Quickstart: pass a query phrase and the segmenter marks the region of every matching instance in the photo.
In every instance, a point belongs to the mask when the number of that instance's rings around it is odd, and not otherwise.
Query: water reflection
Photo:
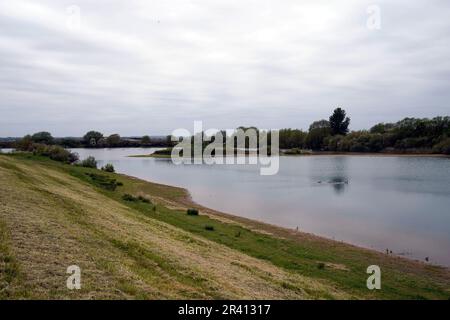
[[[342,176],[336,176],[331,179],[329,183],[332,185],[334,190],[336,194],[340,194],[344,192],[348,184],[348,180],[346,177]]]
[[[348,163],[348,158],[343,156],[336,156],[334,157],[324,157],[322,158],[318,157],[312,161],[311,175],[311,179],[321,185],[331,186],[337,195],[343,194],[346,190],[349,184]]]

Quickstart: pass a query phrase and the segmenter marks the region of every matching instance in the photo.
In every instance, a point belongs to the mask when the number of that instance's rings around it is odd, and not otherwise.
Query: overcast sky
[[[426,117],[450,115],[450,0],[429,0],[366,1],[362,0],[329,1],[313,0],[135,0],[12,1],[0,0],[0,136],[20,136],[42,130],[50,131],[56,136],[81,135],[91,128],[109,134],[117,132],[123,135],[168,134],[178,127],[193,130],[193,120],[203,120],[205,128],[234,128],[241,125],[254,125],[265,129],[288,127],[307,128],[312,121],[328,117],[333,108],[340,106],[346,109],[352,120],[351,129],[368,128],[377,122],[398,120],[407,116]]]

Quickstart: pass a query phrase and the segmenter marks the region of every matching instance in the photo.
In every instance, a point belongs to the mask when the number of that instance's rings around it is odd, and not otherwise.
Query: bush
[[[149,199],[145,197],[140,195],[139,197],[138,195],[138,200],[143,201],[141,202],[146,203],[150,204],[151,203],[150,199]]]
[[[128,194],[124,194],[122,197],[122,199],[126,201],[135,202],[140,201],[147,204],[151,204],[151,200],[145,197],[140,195],[141,196],[136,197],[132,195]]]
[[[99,187],[103,188],[104,189],[114,191],[119,184],[116,180],[111,178],[106,175],[99,174],[93,173],[86,173],[92,180],[93,183]]]
[[[83,167],[92,168],[97,168],[97,162],[95,158],[91,156],[87,157],[89,158],[84,159],[81,163],[81,164]]]
[[[123,200],[133,202],[139,201],[137,200],[139,199],[129,194],[124,194],[122,197]]]
[[[207,225],[205,226],[205,230],[212,231],[216,230],[214,228],[214,226],[208,225]]]
[[[326,269],[325,268],[325,263],[321,262],[317,264],[317,268],[320,270]]]
[[[196,209],[188,209],[187,211],[187,215],[198,216],[199,214],[198,210]]]
[[[48,149],[48,156],[53,160],[62,162],[71,163],[78,161],[78,155],[67,150],[59,146],[49,146]]]
[[[101,170],[107,172],[111,172],[111,173],[115,172],[114,166],[113,165],[108,163],[109,164],[107,164],[101,168]]]
[[[17,146],[18,150],[31,152],[35,155],[47,157],[55,161],[67,163],[73,163],[79,160],[78,154],[70,152],[62,147],[54,145],[49,146],[44,144],[36,143],[32,143],[28,138],[24,138],[21,142],[19,142]]]

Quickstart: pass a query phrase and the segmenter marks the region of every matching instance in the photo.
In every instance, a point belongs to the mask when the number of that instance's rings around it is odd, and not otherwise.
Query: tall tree
[[[141,138],[141,142],[143,145],[147,145],[151,143],[151,138],[147,135],[146,135]]]
[[[121,138],[119,134],[112,134],[106,139],[107,145],[113,147],[119,145],[121,142]]]
[[[349,130],[348,127],[350,123],[350,118],[346,116],[346,111],[340,108],[336,108],[338,109],[335,109],[332,115],[330,116],[329,121],[332,135],[343,135],[347,134]]]
[[[330,122],[324,119],[316,121],[315,121],[310,125],[309,130],[310,131],[315,130],[313,129],[318,129],[329,128],[330,126]]]
[[[86,146],[96,146],[101,139],[103,138],[103,134],[99,132],[95,131],[90,131],[84,135],[83,140]]]
[[[52,136],[49,132],[40,132],[33,134],[31,137],[32,141],[36,143],[41,143],[46,144],[48,145],[53,144],[54,140]]]

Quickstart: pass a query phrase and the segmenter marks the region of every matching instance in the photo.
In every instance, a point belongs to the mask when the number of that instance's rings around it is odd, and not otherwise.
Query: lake
[[[91,154],[99,161],[99,165],[112,162],[118,172],[141,178],[146,180],[185,188],[189,190],[194,201],[202,205],[221,211],[293,229],[298,227],[300,231],[312,233],[329,238],[383,251],[387,248],[395,254],[421,260],[428,256],[432,263],[450,265],[450,159],[433,157],[375,156],[325,156],[281,157],[279,174],[272,176],[261,176],[257,165],[174,165],[170,159],[142,158],[129,158],[128,155],[152,153],[154,149],[136,148],[121,149],[71,149],[84,158]]]

